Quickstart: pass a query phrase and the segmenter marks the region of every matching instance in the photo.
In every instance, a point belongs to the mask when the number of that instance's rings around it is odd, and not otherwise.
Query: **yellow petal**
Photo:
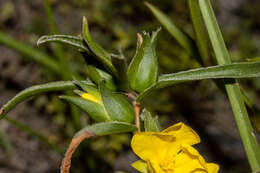
[[[131,143],[132,148],[135,153],[142,159],[146,161],[149,160],[152,162],[156,161],[159,162],[164,159],[168,157],[171,157],[177,154],[180,150],[182,145],[185,144],[191,145],[196,144],[200,142],[200,139],[196,132],[194,131],[189,127],[182,123],[178,123],[178,124],[172,126],[168,128],[161,132],[144,132],[136,133],[133,137]]]
[[[200,142],[200,138],[199,136],[193,129],[181,122],[176,124],[172,126],[171,126],[166,129],[162,131],[162,133],[166,133],[175,136],[177,141],[183,144],[187,144],[192,145],[196,144]]]
[[[89,93],[84,93],[80,96],[83,98],[90,101],[95,102],[100,104],[101,102],[102,101],[93,95]]]
[[[208,173],[217,173],[219,169],[219,165],[218,165],[214,163],[207,163]]]
[[[203,158],[196,149],[188,145],[184,145],[183,144],[181,153],[178,154],[174,159],[174,173],[207,173],[207,165],[204,159]]]
[[[175,138],[174,136],[161,133],[153,132],[142,132],[140,133],[136,133],[133,137],[131,142],[131,146],[134,152],[142,159],[146,161],[148,160],[155,161],[159,161],[163,159],[166,155],[168,151],[169,148],[174,148],[175,142]]]
[[[147,166],[147,165],[144,161],[140,160],[137,161],[131,164],[132,168],[133,167],[142,173],[148,173]]]

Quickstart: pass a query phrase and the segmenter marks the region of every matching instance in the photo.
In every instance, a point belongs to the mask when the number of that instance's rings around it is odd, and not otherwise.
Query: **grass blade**
[[[44,53],[40,51],[35,48],[21,42],[13,38],[2,32],[0,32],[0,43],[1,43],[17,51],[23,55],[25,55],[28,59],[38,63],[44,66],[54,72],[58,74],[60,74],[59,65],[56,61],[52,59],[53,58]]]
[[[9,155],[12,155],[13,153],[13,146],[9,138],[4,132],[0,131],[0,145],[2,145],[5,150],[6,150]]]
[[[240,90],[238,83],[233,84],[227,84],[225,85],[229,98],[234,114],[237,125],[239,129],[243,144],[251,167],[253,172],[257,172],[260,171],[260,150],[252,126],[250,122],[241,91]],[[213,49],[215,53],[217,60],[219,64],[230,64],[231,60],[225,44],[213,10],[209,0],[199,0],[199,3],[203,18],[206,25]]]
[[[189,4],[191,20],[192,20],[194,32],[195,32],[196,40],[197,41],[195,41],[201,57],[202,57],[203,65],[206,66],[209,64],[210,53],[208,43],[208,38],[205,33],[205,29],[204,27],[202,18],[198,2],[198,0],[189,0],[188,2]]]
[[[200,62],[201,62],[201,60],[197,50],[196,45],[194,41],[189,35],[184,32],[172,22],[168,16],[167,16],[157,8],[151,4],[147,2],[145,2],[145,5],[151,10],[154,15],[159,21],[166,29],[177,41],[190,55],[194,57]]]
[[[35,130],[26,125],[19,122],[13,119],[6,117],[5,116],[5,120],[6,120],[11,124],[17,127],[21,130],[26,132],[30,135],[37,138],[43,143],[47,145],[49,147],[57,152],[57,153],[62,154],[63,154],[63,152],[56,144],[52,142],[46,137],[42,135]]]
[[[4,104],[0,110],[0,119],[1,119],[12,109],[18,104],[27,99],[33,96],[35,96],[46,92],[59,91],[63,91],[76,89],[76,87],[72,81],[60,81],[58,82],[52,82],[44,84],[36,85],[28,88],[24,90],[19,93],[14,97],[7,103],[5,105]]]

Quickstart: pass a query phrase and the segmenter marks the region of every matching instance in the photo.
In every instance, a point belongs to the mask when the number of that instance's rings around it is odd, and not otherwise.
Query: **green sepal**
[[[105,110],[104,106],[101,104],[88,100],[79,97],[73,96],[67,96],[63,95],[65,96],[60,96],[60,98],[66,100],[71,103],[74,104],[83,110],[87,112],[90,117],[96,122],[100,122],[111,121],[110,117],[108,115]]]
[[[99,87],[103,103],[107,112],[111,118],[111,119],[115,121],[126,122],[130,123],[134,121],[135,113],[133,107],[129,102],[126,97],[120,94],[112,92],[112,91],[107,88],[104,82],[105,81],[102,81]]]
[[[97,59],[98,60],[105,66],[107,70],[115,76],[118,76],[117,70],[116,69],[112,63],[111,56],[112,55],[103,48],[96,42],[94,40],[91,36],[89,30],[88,23],[86,17],[83,17],[82,28],[82,34],[83,38],[85,41],[90,51],[94,54]]]
[[[158,30],[152,33],[151,37],[149,33],[144,32],[142,36],[139,33],[138,38],[137,49],[136,53],[129,66],[128,71],[127,73],[131,89],[132,89],[138,92],[141,92],[148,88],[157,81],[158,73],[158,60],[156,54],[156,49],[155,51],[157,37],[159,30],[160,32],[160,27]]]
[[[115,91],[116,89],[116,85],[114,83],[113,77],[111,75],[100,69],[99,69],[92,65],[88,65],[87,67],[89,79],[90,78],[94,83],[99,84],[102,80],[106,81],[106,87],[107,87],[112,90]]]
[[[151,113],[145,109],[144,109],[141,116],[145,117],[144,118],[144,127],[145,131],[160,132],[161,130],[161,128],[158,121],[158,117],[152,117]]]
[[[83,81],[74,80],[75,84],[77,85],[83,90],[88,93],[89,93],[98,98],[101,100],[101,96],[98,89],[95,85],[90,83],[91,82]],[[83,92],[80,93],[83,94]],[[79,91],[78,93],[80,94]]]

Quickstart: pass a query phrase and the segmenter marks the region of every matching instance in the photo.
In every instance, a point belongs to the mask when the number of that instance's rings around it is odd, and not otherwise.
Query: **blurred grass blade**
[[[44,43],[49,42],[57,42],[64,43],[77,48],[81,50],[85,51],[89,53],[89,50],[87,46],[85,44],[84,46],[84,41],[81,37],[77,36],[65,35],[47,35],[40,37],[38,41],[37,40],[37,44],[38,46]]]
[[[44,6],[46,14],[48,19],[49,27],[51,34],[57,34],[58,30],[56,26],[56,25],[53,14],[51,7],[50,1],[48,0],[44,0]]]
[[[23,55],[25,55],[25,57],[44,66],[54,72],[58,74],[61,74],[59,66],[59,64],[49,56],[33,47],[19,41],[4,33],[0,31],[0,43],[1,43],[17,51]]]
[[[199,6],[198,0],[188,0],[190,12],[191,19],[193,24],[193,29],[195,33],[196,39],[195,41],[197,46],[199,50],[200,55],[203,62],[203,65],[206,66],[209,64],[210,53],[209,48],[208,38],[206,34],[205,35],[205,30]]]
[[[94,40],[90,34],[89,28],[88,25],[87,18],[85,17],[83,17],[82,26],[82,34],[83,38],[85,41],[88,47],[95,56],[111,73],[117,77],[118,77],[117,69],[116,69],[112,63],[111,56],[112,55],[103,48],[96,42]]]
[[[189,35],[184,32],[172,22],[168,16],[167,16],[157,8],[151,4],[147,2],[145,2],[146,6],[151,10],[154,15],[159,21],[167,30],[177,41],[188,53],[194,57],[200,62],[201,62],[201,60],[197,50],[196,45],[194,41]]]
[[[9,138],[9,136],[8,136],[3,132],[0,130],[0,146],[1,146],[7,151],[8,155],[12,155],[14,150],[13,151],[13,146]]]
[[[70,69],[65,55],[63,49],[62,45],[57,44],[52,46],[53,50],[59,61],[60,69],[62,76],[64,80],[71,80],[72,78],[72,76],[79,75],[71,71],[71,69]],[[48,0],[44,0],[44,6],[48,21],[49,25],[50,33],[53,35],[58,33],[58,29],[57,29],[53,14],[51,7],[50,1]]]
[[[71,103],[72,103],[88,113],[89,116],[96,122],[112,121],[111,120],[111,119],[107,113],[105,109],[101,103],[97,103],[89,100],[84,99],[80,97],[71,96],[67,96],[63,95],[65,96],[60,96],[60,98],[65,100]]]
[[[255,135],[249,118],[243,98],[243,96],[240,90],[238,83],[237,82],[233,84],[225,84],[225,85],[234,114],[237,125],[239,129],[242,140],[252,171],[253,172],[260,172],[260,149]],[[231,60],[219,27],[213,10],[209,0],[199,0],[199,3],[203,18],[206,25],[213,49],[217,58],[218,64],[230,64]],[[243,68],[240,73],[243,73]]]
[[[101,136],[115,134],[121,133],[132,132],[137,131],[137,127],[134,125],[128,123],[120,122],[106,122],[104,123],[98,123],[84,128],[77,133],[76,133],[71,142],[66,152],[60,168],[60,172],[63,173],[69,173],[69,168],[70,170],[72,156],[75,151],[82,141],[89,138],[97,136]]]
[[[43,93],[55,91],[63,91],[76,89],[76,85],[71,81],[60,81],[58,82],[52,82],[44,84],[36,85],[28,88],[24,90],[19,93],[9,101],[9,102],[2,106],[2,107],[0,110],[0,119],[1,119],[12,109],[18,104],[27,99],[33,96],[35,96]]]
[[[200,68],[180,72],[176,73],[161,75],[158,80],[154,85],[147,89],[142,93],[141,93],[137,99],[138,101],[142,100],[145,96],[151,92],[152,90],[166,87],[174,85],[181,83],[194,81],[198,80],[213,79],[234,78],[247,78],[260,77],[260,62],[245,62],[243,63],[234,63],[232,64],[215,66]]]
[[[63,154],[63,152],[56,144],[52,142],[46,137],[42,135],[35,130],[26,125],[23,124],[17,121],[7,117],[5,117],[5,121],[6,120],[11,124],[17,127],[21,130],[26,132],[30,135],[39,139],[42,143],[46,144],[46,145],[60,154]]]

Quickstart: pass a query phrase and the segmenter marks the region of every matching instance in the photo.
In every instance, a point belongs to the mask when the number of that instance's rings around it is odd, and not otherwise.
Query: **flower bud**
[[[152,33],[151,37],[149,33],[138,34],[137,49],[136,53],[130,64],[128,68],[128,77],[131,89],[132,89],[140,93],[153,84],[157,81],[158,73],[158,61],[155,50],[157,37],[159,30],[160,32],[160,27],[158,30]]]

